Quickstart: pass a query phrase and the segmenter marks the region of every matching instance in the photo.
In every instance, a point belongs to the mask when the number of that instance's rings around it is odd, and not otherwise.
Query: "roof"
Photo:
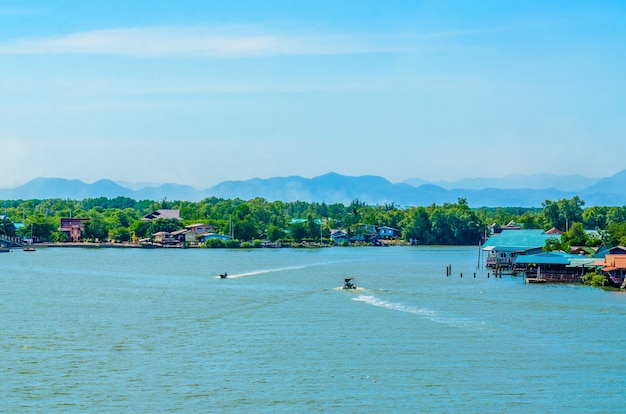
[[[180,209],[159,209],[147,215],[142,218],[143,221],[150,221],[161,218],[162,219],[174,219],[181,220],[180,213]]]
[[[491,236],[482,246],[483,250],[492,250],[501,251],[505,250],[510,251],[524,251],[536,248],[540,248],[544,246],[547,240],[555,236],[547,234],[542,230],[503,230],[500,234]]]
[[[607,254],[604,261],[598,261],[594,263],[599,266],[604,266],[601,270],[606,271],[617,269],[626,269],[626,255],[620,254]]]
[[[201,227],[209,227],[216,228],[216,226],[214,225],[199,223],[197,224],[196,224],[185,226],[187,229]]]
[[[562,252],[548,252],[532,255],[526,255],[518,256],[515,260],[515,264],[525,264],[548,265],[564,265],[568,267],[591,267],[595,265],[595,259],[587,257],[579,257],[581,256]]]
[[[610,254],[626,254],[626,247],[620,246],[609,247],[609,246],[602,245],[597,251],[593,257],[600,258],[604,257]]]
[[[297,218],[292,218],[289,223],[290,224],[298,224],[307,223],[308,221],[307,219]],[[318,218],[317,218],[312,221],[316,224],[322,224],[321,220]]]
[[[570,259],[572,255],[567,254],[560,252],[550,252],[533,255],[524,255],[518,256],[515,260],[515,264],[530,264],[545,265],[549,264],[566,265],[570,265]]]

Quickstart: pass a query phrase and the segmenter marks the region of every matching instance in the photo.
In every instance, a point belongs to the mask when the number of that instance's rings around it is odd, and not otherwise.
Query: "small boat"
[[[226,272],[222,274],[219,274],[219,277],[222,278],[227,278],[227,276],[228,276]]]
[[[345,278],[344,280],[344,284],[342,288],[343,289],[357,289],[357,287],[354,281],[354,278]]]

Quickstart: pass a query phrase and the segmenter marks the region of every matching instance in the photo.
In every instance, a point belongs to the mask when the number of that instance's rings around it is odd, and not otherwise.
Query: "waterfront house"
[[[164,244],[172,244],[177,242],[177,240],[173,238],[171,232],[162,231],[156,233],[152,235],[154,242]]]
[[[90,220],[89,218],[60,218],[60,226],[58,230],[59,232],[64,233],[67,237],[67,241],[72,242],[79,242],[82,238],[82,234],[84,230],[84,223]]]
[[[345,231],[341,229],[331,229],[330,232],[330,238],[336,243],[341,243],[347,240],[347,235]]]
[[[536,254],[524,255],[517,256],[514,260],[514,268],[515,273],[520,272],[525,275],[527,281],[556,282],[563,282],[568,283],[581,282],[583,275],[594,269],[596,260],[590,257],[582,257],[578,255],[555,251]]]
[[[599,267],[601,272],[608,278],[610,285],[623,287],[626,274],[626,254],[606,254],[603,260],[596,261],[595,264]]]
[[[158,219],[170,219],[183,220],[180,216],[180,209],[160,209],[152,212],[141,219],[143,221],[150,221]]]
[[[379,236],[385,238],[395,238],[400,234],[399,230],[386,226],[382,226],[378,228],[378,230]]]
[[[541,253],[548,239],[555,237],[548,234],[542,230],[505,230],[497,234],[492,235],[482,246],[482,250],[486,252],[486,267],[512,269],[517,256]]]
[[[186,229],[182,229],[180,230],[174,231],[170,233],[172,239],[173,239],[180,243],[194,243],[196,240],[195,234],[193,234],[190,230]]]
[[[349,238],[351,242],[359,242],[377,244],[379,239],[379,235],[376,226],[368,224],[358,224],[353,232]]]

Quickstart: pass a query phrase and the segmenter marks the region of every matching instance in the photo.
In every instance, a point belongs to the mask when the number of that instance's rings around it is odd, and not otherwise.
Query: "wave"
[[[398,303],[390,302],[377,298],[374,296],[360,295],[352,299],[353,301],[362,302],[378,307],[387,309],[421,316],[434,322],[454,327],[481,329],[485,328],[485,322],[477,322],[463,318],[455,318],[439,316],[437,312],[431,309],[425,308],[419,308]]]

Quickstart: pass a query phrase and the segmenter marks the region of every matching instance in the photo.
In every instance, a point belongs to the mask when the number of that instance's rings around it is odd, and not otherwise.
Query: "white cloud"
[[[290,55],[321,55],[390,52],[415,49],[415,37],[402,35],[396,36],[341,35],[312,35],[269,33],[253,27],[234,26],[211,29],[198,27],[192,28],[159,27],[106,29],[74,33],[65,35],[31,38],[22,38],[0,44],[0,54],[97,54],[139,57],[194,56],[207,57],[227,57],[231,58],[244,57]]]

